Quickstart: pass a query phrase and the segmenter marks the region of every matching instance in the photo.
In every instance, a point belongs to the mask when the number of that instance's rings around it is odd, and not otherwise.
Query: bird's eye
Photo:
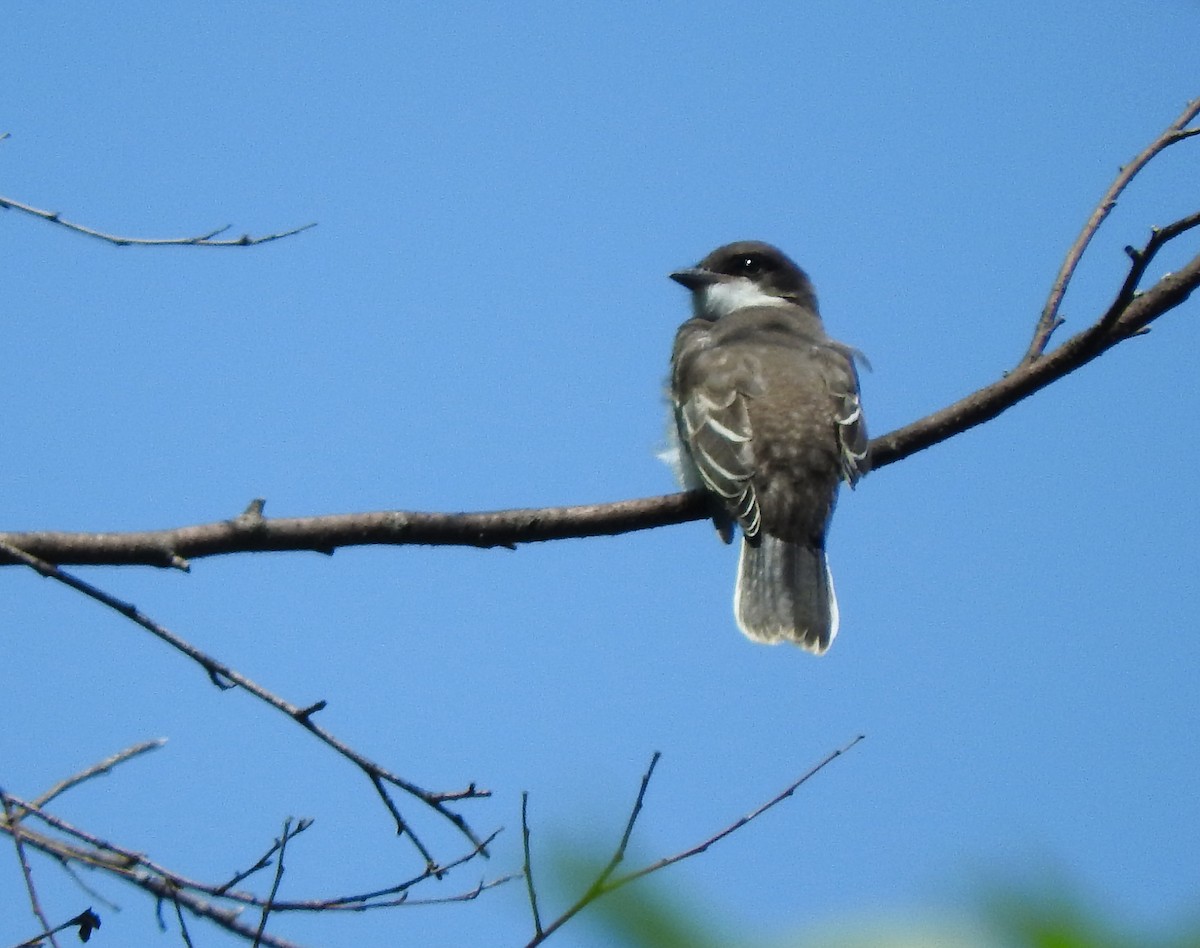
[[[743,275],[752,276],[761,273],[766,267],[764,258],[757,254],[748,254],[738,259],[736,267],[738,272]]]

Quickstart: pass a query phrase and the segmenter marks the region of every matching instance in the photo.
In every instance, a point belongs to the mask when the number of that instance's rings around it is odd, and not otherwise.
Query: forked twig
[[[1200,112],[1200,97],[1189,103],[1175,121],[1128,164],[1121,168],[1068,252],[1056,277],[1028,349],[1020,361],[1019,366],[1027,365],[1043,355],[1052,334],[1062,323],[1059,313],[1067,288],[1088,246],[1104,221],[1115,207],[1118,198],[1141,170],[1156,156],[1170,146],[1200,133],[1200,128],[1187,128]]]
[[[612,857],[580,897],[552,923],[543,927],[536,911],[536,894],[526,850],[526,873],[530,902],[534,909],[535,933],[525,948],[534,948],[594,901],[636,880],[704,852],[713,845],[748,824],[787,798],[834,760],[846,753],[865,738],[861,734],[842,747],[833,751],[785,789],[748,814],[740,818],[695,846],[620,876],[615,876],[615,872],[624,859],[633,829],[642,809],[648,784],[661,755],[656,751],[640,783],[638,793],[621,838]],[[523,808],[523,828],[527,827]]]
[[[282,848],[284,840],[276,838],[266,852],[250,867],[243,871],[236,872],[230,880],[217,887],[216,894],[223,894],[256,873],[270,866],[272,856]],[[298,821],[295,831],[289,836],[296,836],[308,829],[314,822],[310,819],[302,819]]]
[[[463,816],[448,808],[447,802],[490,796],[490,791],[478,789],[473,783],[461,791],[439,792],[425,790],[369,759],[314,722],[311,715],[325,706],[323,701],[302,708],[279,697],[235,670],[205,653],[127,603],[37,557],[0,540],[0,550],[5,556],[25,564],[43,576],[61,583],[116,611],[193,660],[205,670],[213,684],[222,689],[239,687],[285,714],[363,772],[377,791],[395,821],[398,835],[406,836],[422,855],[428,867],[437,868],[436,860],[401,815],[387,788],[389,784],[416,798],[448,821],[476,847],[483,845]]]
[[[173,906],[184,942],[191,944],[183,911],[213,923],[251,943],[257,936],[261,944],[278,948],[294,948],[291,942],[261,930],[261,925],[248,924],[240,918],[246,909],[268,910],[273,913],[356,912],[405,906],[453,903],[476,899],[481,893],[516,878],[514,874],[481,881],[471,889],[448,896],[410,899],[412,887],[438,875],[429,869],[401,883],[365,893],[298,900],[279,900],[277,884],[267,897],[232,889],[229,884],[207,884],[172,871],[145,855],[97,837],[21,798],[0,791],[6,813],[12,814],[0,821],[0,831],[20,836],[22,844],[52,857],[65,866],[81,865],[116,877],[142,890],[157,901],[160,918],[164,903]],[[439,868],[442,875],[480,855],[483,847],[494,841],[494,833],[475,848]],[[292,839],[307,828],[312,821],[302,820],[288,828],[287,839]],[[22,824],[33,818],[63,837],[40,832]]]
[[[276,861],[276,869],[270,891],[262,907],[260,921],[252,944],[254,948],[258,948],[264,935],[268,918],[275,903],[285,868],[285,856],[287,843],[289,839],[311,825],[311,821],[301,820],[296,832],[292,832],[292,818],[288,817],[284,822],[281,837],[276,841],[278,854]]]

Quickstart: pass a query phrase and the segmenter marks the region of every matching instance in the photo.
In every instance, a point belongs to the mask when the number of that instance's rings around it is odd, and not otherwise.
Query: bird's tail
[[[817,654],[825,653],[838,631],[838,610],[832,579],[822,549],[783,540],[760,533],[753,545],[743,538],[734,603],[734,610],[739,627],[752,640],[770,644],[789,641]]]

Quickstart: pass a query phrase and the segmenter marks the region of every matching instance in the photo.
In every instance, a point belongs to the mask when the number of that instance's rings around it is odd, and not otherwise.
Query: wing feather
[[[869,468],[869,440],[859,392],[859,380],[855,366],[856,350],[833,343],[831,355],[836,356],[836,362],[831,362],[827,377],[831,394],[834,400],[834,420],[837,428],[840,468],[843,481],[852,488]]]
[[[762,519],[752,482],[755,466],[752,442],[753,434],[744,396],[734,386],[719,392],[708,386],[693,390],[688,400],[678,407],[685,442],[698,472],[707,487],[726,501],[726,505],[747,536],[756,536]]]

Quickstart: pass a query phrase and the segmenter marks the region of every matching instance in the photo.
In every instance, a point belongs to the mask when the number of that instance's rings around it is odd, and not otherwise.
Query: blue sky
[[[1196,95],[1196,4],[1169,2],[1142,9],[1105,0],[1090,4],[778,4],[438,4],[123,6],[115,11],[16,3],[6,13],[0,193],[129,236],[184,236],[229,223],[237,234],[320,224],[291,240],[246,250],[116,248],[4,213],[6,406],[0,500],[3,529],[132,530],[222,520],[261,496],[278,516],[386,509],[480,510],[621,500],[674,489],[661,463],[666,357],[688,300],[666,274],[734,238],[772,240],[810,271],[830,333],[870,355],[864,394],[871,431],[883,434],[994,380],[1020,358],[1061,257],[1113,175]],[[528,790],[549,915],[567,899],[549,877],[553,849],[615,842],[651,752],[664,752],[634,842],[642,861],[692,845],[767,798],[856,733],[868,738],[789,802],[708,853],[645,884],[690,905],[728,938],[761,945],[879,919],[971,917],[986,886],[1063,877],[1119,920],[1153,932],[1195,917],[1200,849],[1198,672],[1196,302],[988,425],[870,476],[840,504],[829,547],[842,607],[842,635],[825,658],[747,643],[730,617],[735,558],[706,524],[505,551],[403,548],[205,559],[186,576],[141,568],[79,571],[291,701],[329,700],[322,724],[418,783],[449,790],[475,780],[495,795],[462,808],[478,831],[505,827],[492,859],[449,878],[445,895],[520,866],[519,793]],[[282,894],[299,898],[393,883],[420,868],[360,775],[285,720],[238,693],[217,693],[201,672],[125,621],[23,570],[2,569],[0,786],[26,797],[130,743],[165,735],[168,747],[62,798],[61,815],[195,878],[218,880],[257,857],[289,814],[317,820],[290,851]],[[531,928],[521,886],[508,885],[471,904],[336,919],[275,920],[273,930],[307,944],[522,945]],[[1066,338],[1105,307],[1124,275],[1123,246],[1195,208],[1200,144],[1166,153],[1132,186],[1095,243],[1064,306]],[[101,944],[165,943],[143,896],[92,878],[123,911],[105,910]],[[0,856],[0,945],[33,933],[15,858]],[[48,914],[62,919],[95,902],[44,860],[33,866]],[[404,810],[447,859],[460,844],[414,803]],[[583,916],[550,943],[591,948],[605,941]],[[1156,275],[1194,254],[1195,241],[1162,257]],[[207,929],[199,944],[233,944]]]

